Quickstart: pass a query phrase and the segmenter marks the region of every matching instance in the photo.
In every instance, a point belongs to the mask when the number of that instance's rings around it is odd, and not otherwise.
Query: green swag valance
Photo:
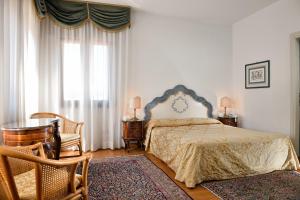
[[[130,7],[117,6],[95,3],[87,2],[83,2],[63,0],[34,0],[37,11],[40,17],[45,17],[47,14],[59,22],[64,25],[71,26],[77,26],[83,24],[86,20],[90,20],[101,27],[110,30],[114,30],[124,28],[130,25]]]

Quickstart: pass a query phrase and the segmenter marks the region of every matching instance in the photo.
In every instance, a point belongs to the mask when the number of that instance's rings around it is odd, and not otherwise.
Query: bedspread
[[[195,185],[204,181],[213,180],[218,180],[269,173],[275,170],[296,170],[299,166],[299,162],[296,153],[289,137],[282,134],[269,133],[250,130],[227,126],[217,120],[211,119],[186,119],[182,120],[152,120],[148,125],[145,143],[146,150],[162,160],[176,173],[175,179],[185,183],[187,187],[195,187]]]

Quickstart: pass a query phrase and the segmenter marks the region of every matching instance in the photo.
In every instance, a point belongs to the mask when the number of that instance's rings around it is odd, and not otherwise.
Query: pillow
[[[156,127],[170,127],[194,125],[198,125],[217,124],[222,124],[221,122],[215,119],[209,118],[186,118],[184,119],[154,119],[149,121],[146,126],[148,129],[152,129]]]

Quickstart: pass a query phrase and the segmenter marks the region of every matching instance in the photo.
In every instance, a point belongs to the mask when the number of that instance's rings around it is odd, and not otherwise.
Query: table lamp
[[[219,106],[224,107],[225,111],[224,113],[224,117],[228,116],[227,115],[226,110],[227,108],[231,108],[232,107],[232,103],[230,98],[225,96],[226,97],[222,97],[221,100],[221,104],[220,102],[221,105]]]
[[[130,104],[129,107],[134,109],[134,117],[130,119],[133,120],[131,121],[138,120],[137,116],[136,118],[136,109],[140,109],[141,107],[141,97],[137,96],[135,97],[130,100]]]

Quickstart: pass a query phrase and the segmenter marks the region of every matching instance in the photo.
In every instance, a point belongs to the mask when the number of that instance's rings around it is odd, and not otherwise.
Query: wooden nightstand
[[[223,124],[235,127],[237,127],[237,118],[233,117],[218,117],[218,120],[222,122]]]
[[[123,138],[125,145],[125,150],[130,147],[129,146],[131,141],[137,141],[138,145],[141,146],[142,146],[143,137],[144,121],[142,120],[133,121],[127,120],[129,121],[122,121],[123,125]]]

